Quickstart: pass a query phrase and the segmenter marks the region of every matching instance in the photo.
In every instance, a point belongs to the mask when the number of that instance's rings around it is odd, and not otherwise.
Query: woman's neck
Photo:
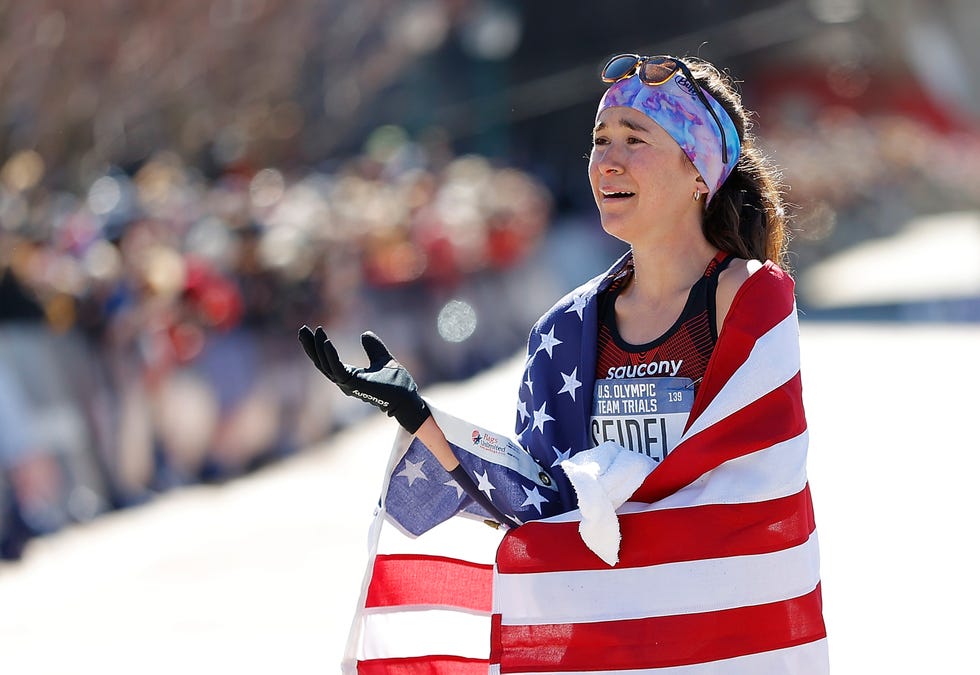
[[[663,239],[655,244],[641,247],[633,246],[633,259],[634,267],[633,278],[630,284],[630,293],[635,295],[635,299],[656,305],[681,293],[686,294],[690,288],[703,274],[710,261],[717,253],[717,248],[710,244],[703,236],[692,238]]]

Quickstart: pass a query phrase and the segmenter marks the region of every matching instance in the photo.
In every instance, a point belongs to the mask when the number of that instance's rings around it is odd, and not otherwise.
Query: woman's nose
[[[623,168],[622,160],[618,151],[612,146],[606,146],[597,159],[597,165],[601,173],[620,173]]]

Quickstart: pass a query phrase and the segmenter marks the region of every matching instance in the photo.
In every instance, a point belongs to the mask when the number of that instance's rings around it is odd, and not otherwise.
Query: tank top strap
[[[719,276],[730,264],[736,257],[735,255],[720,251],[709,264],[705,272],[705,286],[704,305],[706,310],[713,339],[717,340],[718,335],[716,305],[716,298]]]
[[[703,276],[707,278],[716,280],[718,275],[727,268],[736,256],[732,254],[723,251],[719,251],[708,264],[706,268]]]

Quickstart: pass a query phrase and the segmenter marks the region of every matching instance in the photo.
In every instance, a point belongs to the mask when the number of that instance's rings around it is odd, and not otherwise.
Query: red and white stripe
[[[488,672],[491,623],[493,561],[501,533],[476,520],[456,517],[417,537],[408,536],[379,510],[371,531],[369,564],[363,585],[359,609],[354,619],[342,668],[345,674],[376,675],[484,675]],[[410,439],[400,433],[389,466],[394,467],[401,458]]]

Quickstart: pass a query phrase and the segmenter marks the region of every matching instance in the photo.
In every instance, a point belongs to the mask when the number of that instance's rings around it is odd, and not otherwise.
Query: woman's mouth
[[[604,200],[623,200],[635,196],[635,193],[627,191],[608,191],[604,190],[600,192]]]

